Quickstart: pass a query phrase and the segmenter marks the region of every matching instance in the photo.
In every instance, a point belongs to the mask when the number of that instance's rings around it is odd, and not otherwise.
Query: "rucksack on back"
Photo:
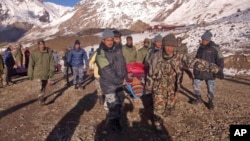
[[[224,58],[224,57],[221,50],[219,45],[218,45],[213,42],[212,41],[213,45],[212,46],[216,49],[218,54],[219,58]]]

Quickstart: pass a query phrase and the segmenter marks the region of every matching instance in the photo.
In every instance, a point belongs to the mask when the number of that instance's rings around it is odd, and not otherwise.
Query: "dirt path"
[[[41,106],[37,101],[37,96],[31,82],[24,77],[20,78],[17,84],[0,89],[0,141],[41,141],[45,140],[52,141],[92,141],[96,140],[105,141],[149,141],[174,140],[172,141],[187,140],[205,140],[220,141],[229,140],[229,124],[250,124],[250,113],[249,109],[250,105],[250,81],[243,79],[236,79],[228,77],[224,80],[216,80],[217,87],[214,111],[209,111],[203,103],[196,106],[188,103],[193,97],[191,81],[185,77],[182,91],[179,95],[179,99],[174,113],[164,119],[166,134],[168,134],[168,140],[156,135],[153,129],[150,114],[152,109],[150,108],[151,102],[149,98],[144,96],[143,100],[139,99],[134,100],[127,97],[125,102],[123,124],[124,129],[122,133],[107,133],[102,131],[105,123],[105,110],[98,103],[94,83],[89,81],[86,83],[89,83],[84,90],[74,90],[73,87],[64,87],[66,83],[60,79],[63,74],[57,74],[55,78],[56,84],[50,87],[47,92],[46,106]],[[207,102],[206,93],[206,88],[204,82],[202,98]]]

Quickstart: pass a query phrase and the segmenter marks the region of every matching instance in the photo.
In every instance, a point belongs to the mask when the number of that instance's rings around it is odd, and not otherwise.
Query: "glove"
[[[224,74],[222,69],[218,71],[215,75],[215,77],[222,80],[223,78],[224,80]]]

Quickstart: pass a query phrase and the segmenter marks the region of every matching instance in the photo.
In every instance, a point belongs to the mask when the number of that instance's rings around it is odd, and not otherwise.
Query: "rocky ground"
[[[55,84],[49,87],[46,94],[47,98],[45,106],[41,106],[37,100],[37,95],[32,82],[25,77],[21,77],[14,79],[17,83],[13,85],[0,89],[0,140],[3,141],[85,141],[169,141],[194,141],[198,140],[207,141],[225,141],[229,140],[229,124],[250,124],[249,110],[250,104],[249,94],[250,90],[250,80],[246,78],[244,79],[237,79],[232,77],[228,77],[224,80],[216,80],[217,88],[216,92],[215,107],[213,111],[208,110],[206,106],[207,99],[206,94],[206,89],[205,82],[203,85],[203,96],[204,103],[196,106],[189,103],[194,97],[192,87],[192,83],[189,78],[185,77],[182,89],[179,94],[179,99],[176,107],[176,111],[164,119],[165,133],[168,137],[164,137],[157,135],[154,131],[151,120],[151,114],[152,110],[149,96],[145,96],[141,99],[132,99],[127,96],[125,102],[122,122],[123,128],[123,132],[119,133],[107,132],[104,127],[105,123],[105,117],[106,113],[102,106],[98,104],[96,92],[92,79],[87,79],[85,83],[86,87],[84,90],[74,90],[73,87],[66,87],[66,82],[61,80],[62,74],[60,73],[55,76],[54,81]]]

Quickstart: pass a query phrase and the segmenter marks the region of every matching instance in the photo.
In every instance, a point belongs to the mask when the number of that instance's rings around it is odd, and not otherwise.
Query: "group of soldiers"
[[[99,47],[92,60],[89,69],[93,69],[96,77],[96,88],[100,88],[99,93],[99,97],[100,101],[104,101],[104,106],[107,110],[108,128],[115,131],[121,131],[122,129],[120,122],[123,102],[124,89],[123,88],[129,78],[134,76],[126,73],[126,65],[135,62],[143,63],[145,65],[146,79],[144,94],[151,94],[153,100],[154,118],[154,123],[156,131],[162,131],[163,127],[162,119],[173,111],[175,106],[177,97],[176,94],[178,92],[180,84],[183,78],[184,69],[190,72],[190,68],[194,70],[195,74],[191,75],[194,82],[194,87],[197,98],[192,103],[196,104],[201,103],[201,92],[200,87],[202,80],[205,80],[208,86],[209,108],[212,111],[214,107],[213,103],[215,84],[214,80],[216,75],[220,74],[222,79],[223,73],[222,74],[223,66],[223,57],[220,51],[211,40],[213,34],[209,31],[206,31],[202,36],[202,42],[198,50],[196,57],[192,57],[187,54],[187,47],[181,42],[182,40],[180,37],[176,38],[174,34],[169,34],[164,37],[160,35],[155,36],[153,40],[147,38],[144,40],[144,44],[142,48],[136,49],[133,45],[133,40],[132,36],[127,36],[125,45],[121,46],[121,34],[117,31],[112,32],[110,29],[104,30],[102,40]]]
[[[163,130],[163,118],[171,113],[174,109],[180,84],[182,82],[184,69],[190,72],[189,68],[194,70],[193,82],[194,90],[197,97],[193,102],[195,104],[201,103],[201,83],[204,79],[208,87],[209,108],[211,111],[214,107],[213,103],[215,86],[215,76],[219,76],[219,78],[223,78],[223,72],[224,62],[222,54],[214,42],[211,41],[212,35],[211,31],[206,31],[201,37],[202,41],[195,57],[191,57],[188,53],[187,47],[182,42],[181,36],[176,38],[174,34],[169,34],[164,37],[157,35],[152,39],[146,38],[143,42],[143,46],[137,50],[133,44],[133,36],[126,36],[126,44],[122,45],[120,32],[116,30],[105,29],[102,35],[102,39],[97,50],[91,53],[89,60],[84,49],[80,48],[80,41],[76,40],[73,48],[67,48],[63,57],[66,68],[64,77],[68,79],[68,70],[72,68],[74,89],[80,88],[83,81],[84,69],[87,70],[88,75],[94,75],[99,100],[107,111],[107,128],[113,131],[121,131],[122,129],[120,122],[124,97],[124,86],[128,79],[135,76],[127,73],[127,64],[135,62],[144,64],[145,74],[145,78],[144,95],[152,95],[154,113],[153,118],[155,129],[160,132]],[[28,73],[29,79],[33,81],[38,91],[40,103],[45,104],[44,95],[48,80],[52,78],[55,72],[54,59],[52,50],[45,46],[45,41],[40,40],[36,49],[32,51],[29,58]],[[0,73],[2,67],[0,62]]]

